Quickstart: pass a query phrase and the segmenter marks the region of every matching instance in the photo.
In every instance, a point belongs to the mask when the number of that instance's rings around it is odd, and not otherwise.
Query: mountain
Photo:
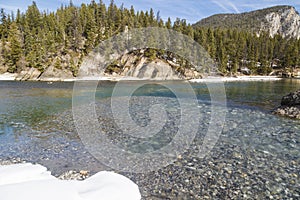
[[[244,30],[249,30],[253,31],[258,34],[262,32],[269,32],[271,37],[276,34],[280,34],[284,37],[290,38],[291,37],[299,39],[300,37],[300,16],[294,7],[290,6],[276,6],[272,7],[263,9],[239,14],[217,14],[201,20],[193,25],[195,27],[201,27],[224,28],[236,28]]]

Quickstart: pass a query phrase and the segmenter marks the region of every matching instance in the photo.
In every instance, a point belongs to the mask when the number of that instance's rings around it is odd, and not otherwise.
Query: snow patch
[[[141,195],[138,186],[126,177],[115,173],[106,171],[100,172],[89,178],[83,181],[73,181],[59,180],[53,176],[51,174],[46,168],[40,165],[35,165],[27,163],[25,164],[18,164],[14,165],[0,166],[0,188],[1,200],[41,200],[39,199],[48,200],[94,200],[137,200],[141,199]]]

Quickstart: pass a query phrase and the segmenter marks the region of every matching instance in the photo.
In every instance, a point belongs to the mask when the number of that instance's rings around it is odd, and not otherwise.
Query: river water
[[[43,82],[20,82],[0,81],[0,160],[6,160],[17,158],[27,161],[40,163],[46,166],[56,175],[71,169],[79,170],[84,168],[93,172],[108,168],[92,156],[84,146],[79,138],[73,123],[72,112],[72,106],[73,82],[67,83],[55,82],[51,83]],[[272,171],[284,162],[290,167],[287,171],[297,180],[289,188],[295,194],[299,185],[300,135],[300,122],[273,115],[271,111],[280,104],[281,97],[300,88],[300,80],[283,80],[279,81],[269,81],[231,82],[225,83],[227,103],[226,122],[218,144],[215,148],[215,154],[228,152],[224,148],[228,146],[233,149],[232,145],[240,149],[236,155],[251,156],[253,152],[259,152],[266,158],[271,155],[269,167]],[[158,101],[167,103],[171,109],[179,105],[173,102],[175,95],[165,87],[155,83],[151,83],[144,86],[135,91],[132,103],[136,105],[133,118],[144,118],[135,120],[141,124],[149,122],[147,111],[139,114],[139,110],[147,109],[149,102]],[[197,96],[199,107],[202,107],[201,111],[209,116],[210,96],[205,83],[193,83],[192,85]],[[115,83],[103,81],[99,83],[95,97],[99,105],[110,105],[110,99]],[[183,82],[175,81],[164,83],[180,88]],[[118,133],[118,129],[114,130],[113,126],[108,125],[106,130]],[[219,156],[228,163],[234,163],[230,158]],[[256,165],[264,165],[265,162],[257,161]],[[273,176],[284,172],[277,170]],[[174,111],[174,115],[180,115],[180,111]],[[175,131],[169,123],[170,132]],[[253,155],[253,158],[261,159],[261,157]],[[258,171],[259,176],[263,176],[262,171]],[[136,82],[129,82],[127,85],[136,84]],[[122,94],[117,97],[121,100]],[[106,107],[103,112],[108,112]],[[100,111],[100,115],[106,115]],[[122,138],[116,138],[122,142]],[[291,161],[293,166],[288,165]],[[141,145],[137,145],[142,149]]]

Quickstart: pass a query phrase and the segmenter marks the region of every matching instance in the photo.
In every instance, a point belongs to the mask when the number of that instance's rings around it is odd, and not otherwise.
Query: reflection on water
[[[294,79],[289,79],[291,80],[275,81],[255,82],[249,81],[251,82],[244,82],[226,83],[226,93],[229,103],[234,103],[238,105],[242,105],[249,106],[258,107],[264,110],[272,110],[279,105],[282,97],[287,94],[300,88],[300,80]]]

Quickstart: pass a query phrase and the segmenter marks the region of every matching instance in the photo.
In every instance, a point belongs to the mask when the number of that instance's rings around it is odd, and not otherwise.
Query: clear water
[[[18,82],[0,81],[0,159],[19,158],[33,162],[38,162],[50,167],[53,170],[59,172],[61,168],[70,169],[80,169],[84,167],[91,166],[96,170],[99,168],[99,164],[87,151],[81,143],[72,124],[72,117],[69,112],[72,108],[72,101],[73,83],[55,83],[49,84],[45,82]],[[300,136],[300,122],[272,115],[271,111],[279,105],[282,96],[300,88],[300,80],[282,80],[283,81],[249,82],[230,82],[225,84],[228,104],[228,111],[226,125],[224,129],[223,140],[230,140],[230,142],[240,143],[241,142],[248,147],[255,148],[277,154],[291,155],[294,159],[299,159],[300,152],[299,148]],[[174,94],[165,87],[154,83],[145,86],[137,90],[133,95],[140,96],[170,98],[174,98]],[[114,83],[108,82],[101,82],[98,86],[96,97],[97,101],[105,100],[111,96],[114,87]],[[209,105],[210,98],[209,93],[205,84],[192,84],[200,104]],[[182,83],[179,81],[165,83],[180,88]],[[279,136],[280,133],[285,134],[284,138]],[[136,84],[135,82],[128,82],[129,85]],[[185,91],[187,96],[189,96],[189,91]]]

